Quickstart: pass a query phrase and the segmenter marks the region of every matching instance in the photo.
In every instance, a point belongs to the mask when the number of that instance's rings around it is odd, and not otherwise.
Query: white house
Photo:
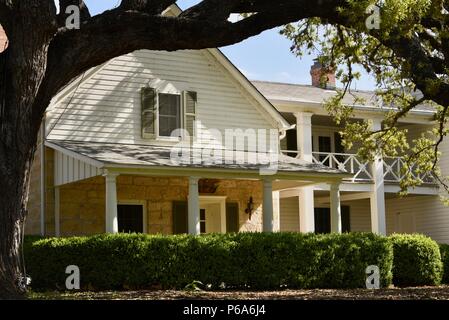
[[[255,81],[251,82],[217,49],[169,52],[141,50],[115,58],[87,72],[71,83],[54,98],[42,126],[40,145],[33,166],[26,233],[58,236],[85,235],[107,232],[188,233],[255,231],[337,232],[346,231],[371,231],[382,234],[394,232],[422,232],[441,242],[449,242],[449,210],[439,202],[437,185],[429,183],[410,191],[410,197],[398,198],[401,159],[378,159],[374,165],[359,160],[353,152],[342,149],[336,127],[323,108],[323,101],[334,92],[330,89],[322,89],[315,82],[310,86]],[[431,125],[432,110],[415,110],[400,124],[409,128],[411,138]],[[356,117],[375,119],[375,128],[381,125],[383,111],[374,105],[357,107]],[[179,14],[178,8],[173,8],[166,14]],[[315,65],[311,71],[314,76],[319,65]],[[447,171],[449,165],[443,161],[442,168]]]

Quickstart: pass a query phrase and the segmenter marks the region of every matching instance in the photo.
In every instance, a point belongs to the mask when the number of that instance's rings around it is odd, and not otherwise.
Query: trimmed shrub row
[[[449,284],[449,245],[438,245],[428,237],[421,235],[393,235],[387,238],[367,233],[336,234],[324,235],[289,233],[262,234],[258,233],[221,234],[195,236],[173,236],[124,234],[83,237],[43,239],[39,237],[26,237],[24,246],[27,271],[32,278],[33,290],[65,289],[65,268],[69,265],[77,265],[81,271],[81,281],[83,289],[98,289],[183,288],[195,280],[216,288],[225,282],[227,288],[260,289],[297,288],[356,288],[365,286],[365,270],[368,265],[377,265],[381,272],[381,285],[385,287],[393,283],[397,286],[437,285],[441,283]]]
[[[254,289],[305,288],[360,288],[365,286],[366,274],[366,266],[377,265],[380,270],[381,285],[385,287],[392,283],[393,245],[389,239],[368,233],[334,234],[323,235],[290,233],[239,233],[237,234],[214,234],[198,236],[179,235],[173,236],[127,234],[35,240],[28,239],[24,247],[28,275],[32,277],[32,286],[33,290],[64,289],[66,277],[65,270],[68,265],[76,265],[80,268],[82,289],[98,290],[113,289],[172,288],[183,288],[194,281],[199,281],[216,289],[223,283],[229,288]]]
[[[443,265],[438,244],[430,238],[423,235],[413,234],[415,235],[403,234],[395,234],[389,237],[393,244],[394,257],[393,268],[393,283],[397,286],[412,286],[435,285],[440,285],[443,274]]]

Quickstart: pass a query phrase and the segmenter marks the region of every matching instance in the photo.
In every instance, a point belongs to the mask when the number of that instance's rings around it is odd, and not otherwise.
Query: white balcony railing
[[[383,159],[384,171],[384,181],[389,182],[398,182],[403,179],[405,174],[403,171],[404,167],[408,166],[407,162],[403,158],[397,157],[394,158],[390,157],[386,157]],[[427,184],[435,184],[436,182],[434,178],[430,172],[418,172],[415,163],[411,167],[411,174],[414,179],[418,179]]]
[[[313,163],[321,164],[335,169],[344,170],[354,176],[350,178],[346,181],[357,182],[373,182],[373,177],[369,161],[365,161],[363,160],[355,154],[336,153],[314,152],[312,159]],[[407,164],[405,160],[399,157],[394,158],[388,157],[383,158],[384,174],[384,181],[391,183],[399,183],[404,178],[404,174],[402,170]],[[415,167],[415,165],[412,165],[412,178],[419,179],[425,184],[436,184],[435,180],[430,172],[418,172]],[[299,152],[292,150],[282,150],[281,152],[285,155],[295,158],[299,158]]]
[[[370,170],[369,162],[363,160],[355,154],[333,153],[313,152],[313,162],[316,163],[325,165],[332,168],[341,170],[345,170],[349,173],[353,174],[353,177],[348,179],[353,182],[361,182],[365,181],[368,182],[374,180]]]

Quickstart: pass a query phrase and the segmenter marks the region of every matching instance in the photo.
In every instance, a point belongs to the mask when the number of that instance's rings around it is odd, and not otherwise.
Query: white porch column
[[[274,191],[273,194],[273,231],[275,232],[279,232],[280,230],[280,191]]]
[[[306,233],[315,232],[315,226],[314,215],[315,217],[314,208],[314,191],[313,187],[304,187],[300,188],[298,197],[299,205],[299,217],[300,233]]]
[[[373,185],[370,197],[371,216],[371,220],[372,232],[377,234],[386,235],[386,228],[385,205],[385,196],[384,179],[384,175],[383,160],[380,152],[375,158],[373,163],[371,163],[371,170],[373,178]],[[381,129],[381,120],[374,120],[373,123],[372,130],[376,131]]]
[[[199,177],[190,177],[189,180],[188,208],[188,232],[192,235],[196,235],[200,234],[200,219],[199,196],[198,185]]]
[[[305,161],[312,162],[313,157],[312,152],[312,123],[311,119],[313,115],[312,113],[304,112],[295,113],[296,120],[297,140],[297,148],[299,152],[300,159]],[[314,187],[312,186],[300,188],[298,196],[299,208],[300,232],[304,233],[315,232],[314,211]]]
[[[331,220],[331,232],[336,233],[341,233],[342,231],[341,213],[340,192],[339,187],[339,183],[332,183],[330,186],[330,198]]]
[[[272,180],[268,179],[264,179],[263,182],[263,232],[272,232],[274,231],[273,226],[273,199]]]
[[[116,182],[118,173],[105,173],[106,197],[105,215],[106,221],[106,233],[119,233],[118,227],[118,223],[117,200],[117,191]]]
[[[54,189],[54,195],[55,205],[54,212],[55,218],[54,216],[55,222],[55,237],[60,237],[60,189],[57,185]]]

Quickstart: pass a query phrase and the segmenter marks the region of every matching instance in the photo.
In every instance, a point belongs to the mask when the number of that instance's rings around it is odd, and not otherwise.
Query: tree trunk
[[[24,297],[25,290],[24,283],[24,265],[22,257],[21,248],[28,202],[30,170],[35,150],[40,125],[45,108],[49,102],[39,97],[39,90],[46,73],[48,48],[53,30],[45,25],[45,19],[49,19],[49,13],[39,0],[24,0],[17,5],[23,5],[21,14],[14,17],[14,27],[7,30],[9,45],[5,52],[0,53],[0,299],[15,299]]]
[[[32,115],[31,108],[16,102],[21,101],[26,103],[34,97],[29,95],[28,99],[16,99],[24,94],[15,90],[13,95],[11,85],[15,83],[11,79],[11,71],[6,67],[9,54],[8,50],[0,55],[0,299],[13,299],[22,298],[25,292],[23,284],[24,275],[23,270],[24,265],[21,256],[21,248],[28,195],[30,168],[35,149],[34,145],[37,139],[37,130],[33,128],[31,119]],[[21,81],[26,87],[30,80],[22,80]],[[10,105],[15,101],[14,105]]]

